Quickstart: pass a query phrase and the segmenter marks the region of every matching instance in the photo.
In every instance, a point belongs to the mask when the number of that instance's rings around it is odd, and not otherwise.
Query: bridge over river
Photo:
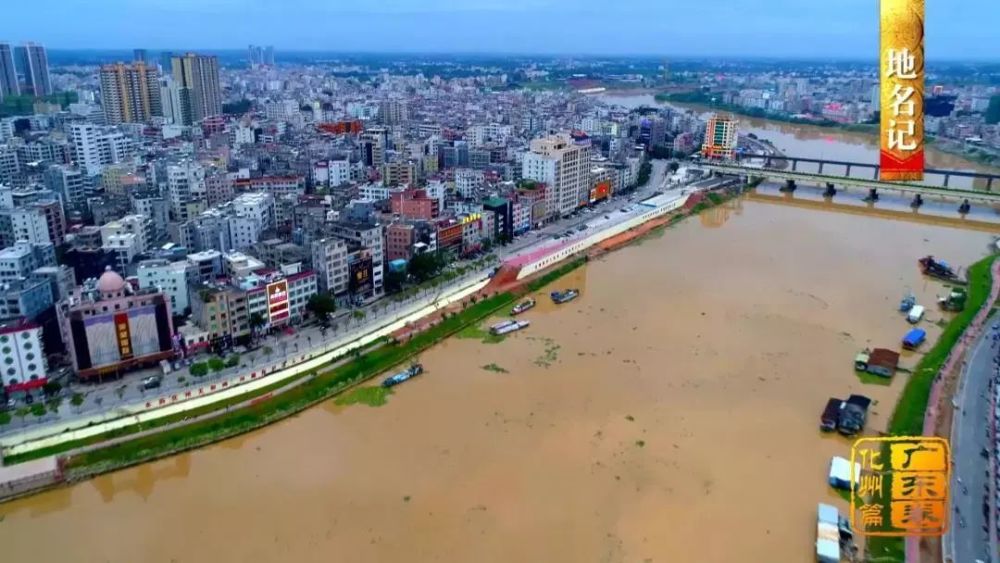
[[[994,183],[1000,188],[1000,175],[978,172],[956,170],[926,169],[924,182],[886,182],[878,179],[879,166],[875,164],[795,157],[782,155],[744,154],[737,161],[723,162],[704,162],[701,166],[720,174],[735,175],[785,180],[785,191],[794,191],[798,183],[813,184],[826,187],[825,196],[834,197],[838,188],[866,188],[869,192],[868,198],[876,202],[880,191],[914,194],[913,205],[917,207],[923,204],[923,197],[928,196],[949,200],[960,201],[959,212],[967,211],[970,201],[1000,203],[1000,192],[991,192]],[[949,186],[953,178],[961,178],[971,181],[972,188],[961,188]],[[856,170],[865,170],[864,176],[852,175]],[[835,169],[844,173],[831,173],[831,169]]]

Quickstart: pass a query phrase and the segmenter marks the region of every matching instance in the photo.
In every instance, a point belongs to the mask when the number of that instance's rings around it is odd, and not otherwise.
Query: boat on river
[[[498,336],[518,331],[527,327],[530,325],[530,321],[524,320],[518,321],[508,321],[492,326],[490,329],[491,334]]]
[[[550,296],[553,302],[557,304],[562,304],[572,300],[579,296],[579,291],[576,289],[569,289],[561,292],[559,291],[553,291]]]
[[[947,281],[956,281],[958,277],[956,273],[946,262],[935,260],[933,256],[929,255],[920,259],[919,263],[923,274],[935,278]]]
[[[511,313],[513,315],[517,315],[527,311],[532,308],[536,305],[536,301],[532,298],[529,298],[517,304],[512,308]]]
[[[912,292],[908,292],[902,299],[899,306],[899,312],[909,312],[916,304],[916,297]]]
[[[422,373],[423,369],[421,364],[417,363],[412,365],[404,371],[395,374],[386,379],[382,383],[383,387],[389,388],[404,382]]]

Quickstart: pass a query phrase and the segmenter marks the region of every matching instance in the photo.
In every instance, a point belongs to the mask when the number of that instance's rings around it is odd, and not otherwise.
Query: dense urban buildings
[[[49,358],[84,378],[139,370],[184,353],[224,353],[260,335],[310,318],[309,298],[327,296],[340,310],[377,305],[381,299],[420,284],[420,265],[429,254],[445,264],[478,258],[590,206],[631,191],[649,178],[649,157],[685,157],[699,152],[709,158],[732,159],[738,143],[736,110],[855,124],[870,119],[878,110],[872,78],[848,68],[825,76],[819,66],[750,72],[736,66],[717,68],[708,63],[674,65],[668,75],[656,64],[636,60],[634,69],[607,70],[596,62],[541,59],[532,62],[472,61],[425,66],[404,60],[391,67],[363,59],[276,64],[273,47],[254,45],[234,56],[135,49],[105,61],[49,70],[45,50],[37,45],[0,43],[0,95],[18,98],[18,115],[0,117],[0,281],[3,285],[0,323],[36,322],[45,338],[59,340],[71,356]],[[1000,143],[996,124],[984,122],[995,87],[931,85],[929,99],[954,102],[928,119],[943,144],[954,140],[986,153]],[[579,91],[588,89],[576,75],[589,75],[622,87],[654,88],[668,84],[721,110],[706,125],[696,113],[670,106],[627,108]],[[128,343],[113,339],[114,305],[128,314]]]

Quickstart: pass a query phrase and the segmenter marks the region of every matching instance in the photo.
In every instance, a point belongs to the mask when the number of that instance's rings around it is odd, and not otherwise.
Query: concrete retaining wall
[[[641,225],[651,220],[681,208],[686,202],[690,195],[681,195],[676,199],[661,206],[650,210],[630,219],[584,238],[559,247],[554,247],[551,252],[529,263],[523,264],[517,278],[519,281],[539,271],[552,266],[593,246],[605,240]]]

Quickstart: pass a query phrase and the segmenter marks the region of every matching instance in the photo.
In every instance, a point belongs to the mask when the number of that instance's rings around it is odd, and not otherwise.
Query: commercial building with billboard
[[[163,293],[154,289],[136,290],[115,272],[108,270],[97,280],[89,280],[57,308],[60,326],[79,378],[86,379],[120,373],[159,362],[173,357],[172,326],[169,301]]]

